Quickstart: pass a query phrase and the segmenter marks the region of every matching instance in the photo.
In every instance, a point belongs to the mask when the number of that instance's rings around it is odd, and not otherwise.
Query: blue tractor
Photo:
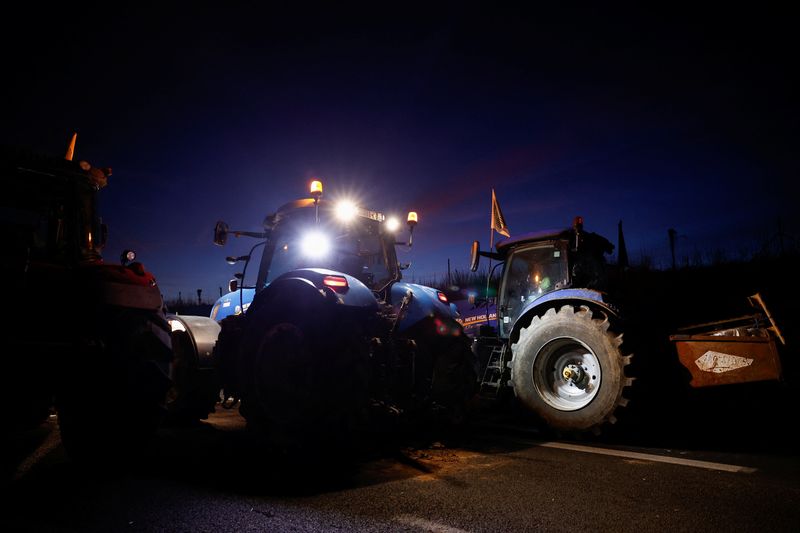
[[[347,202],[331,203],[322,198],[322,183],[313,181],[310,197],[285,204],[265,219],[261,232],[231,231],[223,221],[216,224],[214,242],[223,246],[230,235],[257,239],[248,255],[228,258],[229,263],[244,262],[243,272],[230,282],[230,291],[216,302],[209,317],[172,316],[176,386],[170,399],[174,417],[205,418],[219,398],[240,400],[240,411],[250,426],[263,431],[277,446],[287,449],[347,440],[359,428],[382,415],[404,418],[431,412],[458,421],[475,390],[476,376],[469,340],[457,320],[457,312],[441,290],[403,281],[395,247],[410,247],[418,215],[410,212],[408,242],[397,242],[398,220]],[[258,269],[254,284],[246,285],[246,273],[256,264]]]
[[[496,245],[496,251],[481,251],[477,240],[473,242],[470,267],[473,272],[477,270],[481,256],[496,260],[503,266],[495,305],[477,305],[461,319],[476,333],[473,348],[479,363],[481,395],[498,395],[510,387],[522,405],[539,416],[554,430],[569,432],[596,431],[607,423],[614,423],[616,409],[628,403],[623,392],[633,381],[624,373],[632,358],[622,350],[622,323],[619,312],[606,296],[607,272],[604,255],[613,251],[613,245],[603,237],[583,230],[583,220],[577,217],[572,228],[531,233],[503,240]]]
[[[637,400],[625,418],[642,422],[672,416],[693,397],[688,389],[784,379],[777,345],[786,342],[759,292],[746,299],[748,306],[729,295],[731,285],[747,280],[752,291],[766,284],[758,275],[742,275],[743,267],[661,272],[647,269],[632,270],[605,262],[615,246],[602,236],[584,230],[582,217],[576,217],[571,228],[533,232],[498,241],[494,251],[481,251],[477,240],[472,244],[470,269],[477,272],[480,256],[497,261],[496,267],[502,267],[496,298],[462,307],[460,321],[471,338],[478,365],[480,395],[484,398],[510,398],[512,393],[523,407],[539,416],[551,429],[564,433],[598,432],[617,421],[619,408],[627,405],[631,396]],[[696,406],[685,407],[680,419],[683,424],[695,414]],[[737,309],[737,317],[720,320],[718,315]],[[647,354],[633,362],[632,351]],[[701,418],[699,427],[708,426]]]

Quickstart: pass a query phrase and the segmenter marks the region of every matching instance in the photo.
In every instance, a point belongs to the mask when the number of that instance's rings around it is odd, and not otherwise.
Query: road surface
[[[632,446],[619,439],[576,441],[551,440],[529,428],[493,419],[451,442],[411,440],[372,447],[357,461],[329,461],[327,468],[300,459],[289,465],[284,458],[269,455],[247,431],[237,412],[220,410],[197,427],[161,429],[150,447],[142,452],[143,460],[89,472],[72,462],[61,447],[54,417],[36,430],[12,439],[12,451],[5,454],[7,478],[0,529],[7,531],[399,531],[475,532],[518,531],[800,531],[800,462],[794,449],[727,451]]]

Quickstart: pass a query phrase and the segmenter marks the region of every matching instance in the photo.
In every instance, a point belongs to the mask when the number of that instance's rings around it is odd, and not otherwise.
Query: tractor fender
[[[153,275],[145,270],[141,263],[133,263],[126,266],[100,263],[83,266],[79,269],[82,283],[91,288],[86,294],[91,294],[105,304],[122,307],[157,311],[162,308],[163,303],[160,290]]]
[[[276,305],[271,301],[290,298],[295,301],[304,298],[311,300],[317,297],[322,301],[327,301],[333,305],[340,305],[353,310],[370,313],[375,313],[378,309],[378,303],[372,291],[360,281],[352,276],[339,272],[322,268],[304,268],[284,273],[279,276],[260,292],[256,295],[247,311],[248,315],[255,313],[262,307]],[[347,280],[347,287],[332,287],[325,284],[325,280],[331,276]]]
[[[402,332],[429,318],[451,319],[455,321],[459,315],[454,305],[442,302],[438,296],[439,291],[433,288],[411,283],[399,282],[391,285],[390,302],[395,310],[399,310],[403,299],[410,290],[412,298],[398,324],[397,331]]]
[[[255,288],[246,288],[228,293],[220,297],[213,305],[210,317],[218,322],[230,316],[247,312],[254,301],[272,298],[276,290],[281,290],[285,288],[284,284],[288,279],[302,280],[304,284],[312,287],[323,295],[330,292],[323,283],[325,276],[331,275],[344,277],[348,283],[347,289],[335,294],[341,303],[350,307],[360,307],[372,312],[377,309],[376,299],[372,291],[356,278],[343,273],[322,269],[299,269],[284,274],[269,283],[258,294]]]
[[[243,288],[240,295],[240,290],[229,292],[220,297],[213,305],[210,317],[216,321],[220,322],[229,316],[236,315],[246,312],[253,300],[256,292],[254,288]]]
[[[249,308],[247,313],[256,312],[260,307],[273,304],[269,302],[275,298],[308,298],[313,299],[316,295],[322,300],[328,300],[335,305],[340,305],[359,312],[375,313],[378,309],[378,304],[374,293],[357,278],[340,272],[318,268],[307,268],[286,272],[270,283],[264,290],[257,294]],[[347,287],[337,287],[333,288],[325,284],[325,279],[332,276],[346,279]]]
[[[618,311],[608,302],[604,298],[602,293],[596,290],[579,288],[568,288],[551,292],[529,302],[522,310],[513,327],[509,337],[511,342],[515,342],[521,329],[530,323],[533,317],[541,313],[545,309],[566,304],[588,305],[589,307],[598,308],[606,312],[612,317],[619,317]]]
[[[209,368],[214,366],[213,351],[221,328],[218,322],[208,317],[187,315],[167,315],[167,319],[171,328],[174,348],[178,349],[187,350],[190,358],[197,361],[199,368]]]

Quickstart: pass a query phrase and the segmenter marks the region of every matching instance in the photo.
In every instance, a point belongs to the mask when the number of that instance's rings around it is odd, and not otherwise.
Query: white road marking
[[[637,452],[610,449],[555,442],[535,443],[536,446],[603,455],[680,465],[722,471],[740,473],[752,473],[757,471],[756,468],[712,462],[680,458]]]
[[[422,518],[409,515],[400,515],[393,518],[394,521],[407,525],[420,528],[426,531],[437,533],[468,533],[467,531]]]

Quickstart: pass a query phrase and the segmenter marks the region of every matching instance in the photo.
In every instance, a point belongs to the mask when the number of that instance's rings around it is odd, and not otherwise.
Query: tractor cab
[[[260,242],[253,246],[249,254],[238,257],[228,257],[228,263],[245,262],[244,270],[230,282],[228,294],[222,296],[212,310],[212,317],[219,321],[230,314],[245,312],[257,294],[282,275],[302,269],[314,269],[351,276],[376,293],[386,291],[393,283],[401,280],[401,266],[398,261],[395,246],[400,245],[411,246],[417,215],[414,211],[408,214],[409,237],[407,242],[398,242],[396,236],[401,226],[398,219],[361,207],[349,200],[331,201],[322,199],[322,183],[314,179],[311,185],[310,197],[289,202],[265,219],[262,232],[237,231],[229,229],[226,223],[219,221],[215,229],[214,243],[221,246],[225,244],[229,235],[256,237]],[[246,286],[242,285],[248,266],[255,257],[252,252],[263,246],[255,285]],[[347,287],[347,279],[340,276],[329,276],[324,284],[343,284],[341,288]]]
[[[498,246],[498,250],[507,250],[508,252],[498,294],[500,335],[507,336],[526,304],[550,292],[567,287],[570,283],[568,256],[569,245],[567,240],[561,238],[557,235],[540,236],[541,240],[531,239],[527,242]]]
[[[96,213],[97,192],[105,183],[110,170],[92,168],[86,161],[77,162],[40,155],[4,147],[0,151],[0,171],[4,180],[5,193],[0,204],[0,221],[6,245],[3,249],[3,265],[7,266],[18,263],[20,258],[41,265],[73,266],[84,263],[98,261],[106,238],[107,230]]]
[[[266,220],[265,229],[269,236],[263,252],[256,284],[257,289],[264,287],[283,273],[302,268],[323,268],[352,275],[373,290],[378,290],[391,281],[400,279],[400,272],[394,247],[396,235],[386,229],[384,216],[380,213],[359,208],[352,204],[334,204],[321,200],[315,205],[313,198],[288,203]]]
[[[476,272],[480,255],[501,261],[503,266],[498,293],[498,324],[500,337],[508,338],[516,322],[523,311],[532,307],[533,302],[556,291],[571,288],[578,288],[602,291],[606,286],[605,255],[613,250],[613,245],[604,238],[594,233],[584,232],[582,219],[577,217],[572,228],[561,230],[548,230],[516,236],[499,242],[496,246],[497,252],[481,252],[477,240],[473,244],[471,269]]]

